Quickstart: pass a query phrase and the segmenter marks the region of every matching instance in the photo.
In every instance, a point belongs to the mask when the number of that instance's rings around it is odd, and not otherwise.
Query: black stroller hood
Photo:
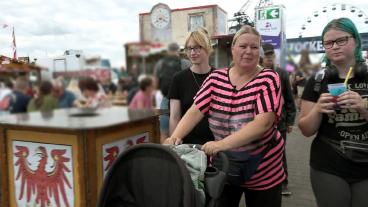
[[[134,146],[122,153],[114,163],[105,178],[104,183],[99,196],[98,207],[199,207],[198,197],[189,173],[184,162],[173,150],[168,147],[157,144],[140,144]],[[220,183],[219,192],[221,194],[226,174],[222,173],[224,178],[222,183],[215,181],[216,185]],[[226,158],[226,165],[228,165],[226,156],[222,153],[223,158]]]

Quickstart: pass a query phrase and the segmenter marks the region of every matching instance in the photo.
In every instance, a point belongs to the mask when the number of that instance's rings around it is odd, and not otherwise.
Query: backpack
[[[158,75],[159,85],[159,87],[163,95],[163,96],[167,97],[169,90],[174,74],[180,71],[181,71],[181,60],[179,57],[173,56],[168,56],[170,57],[165,57],[163,60],[161,68]]]

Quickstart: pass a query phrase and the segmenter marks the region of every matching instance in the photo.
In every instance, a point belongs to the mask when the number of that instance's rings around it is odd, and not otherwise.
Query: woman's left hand
[[[216,155],[218,152],[226,150],[224,148],[224,144],[220,141],[211,141],[206,143],[202,146],[201,150],[205,152],[208,155]]]
[[[361,96],[357,92],[351,91],[347,91],[340,95],[338,99],[337,100],[337,104],[342,108],[346,108],[355,109],[359,112],[365,110],[365,107],[364,102]]]

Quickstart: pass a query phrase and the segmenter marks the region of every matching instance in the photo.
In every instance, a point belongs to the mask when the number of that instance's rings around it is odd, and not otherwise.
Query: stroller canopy
[[[192,181],[183,161],[179,157],[176,153],[164,146],[153,144],[140,144],[133,147],[121,154],[115,162],[106,177],[104,183],[100,196],[98,206],[101,207],[166,207],[193,207],[197,205],[196,193]]]

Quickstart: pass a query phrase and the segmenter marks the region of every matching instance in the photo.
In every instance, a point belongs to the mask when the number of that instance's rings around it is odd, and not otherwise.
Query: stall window
[[[204,17],[203,14],[197,14],[193,15],[190,15],[189,18],[189,23],[188,27],[189,29],[187,30],[191,31],[194,31],[201,27],[205,27],[204,21]]]

